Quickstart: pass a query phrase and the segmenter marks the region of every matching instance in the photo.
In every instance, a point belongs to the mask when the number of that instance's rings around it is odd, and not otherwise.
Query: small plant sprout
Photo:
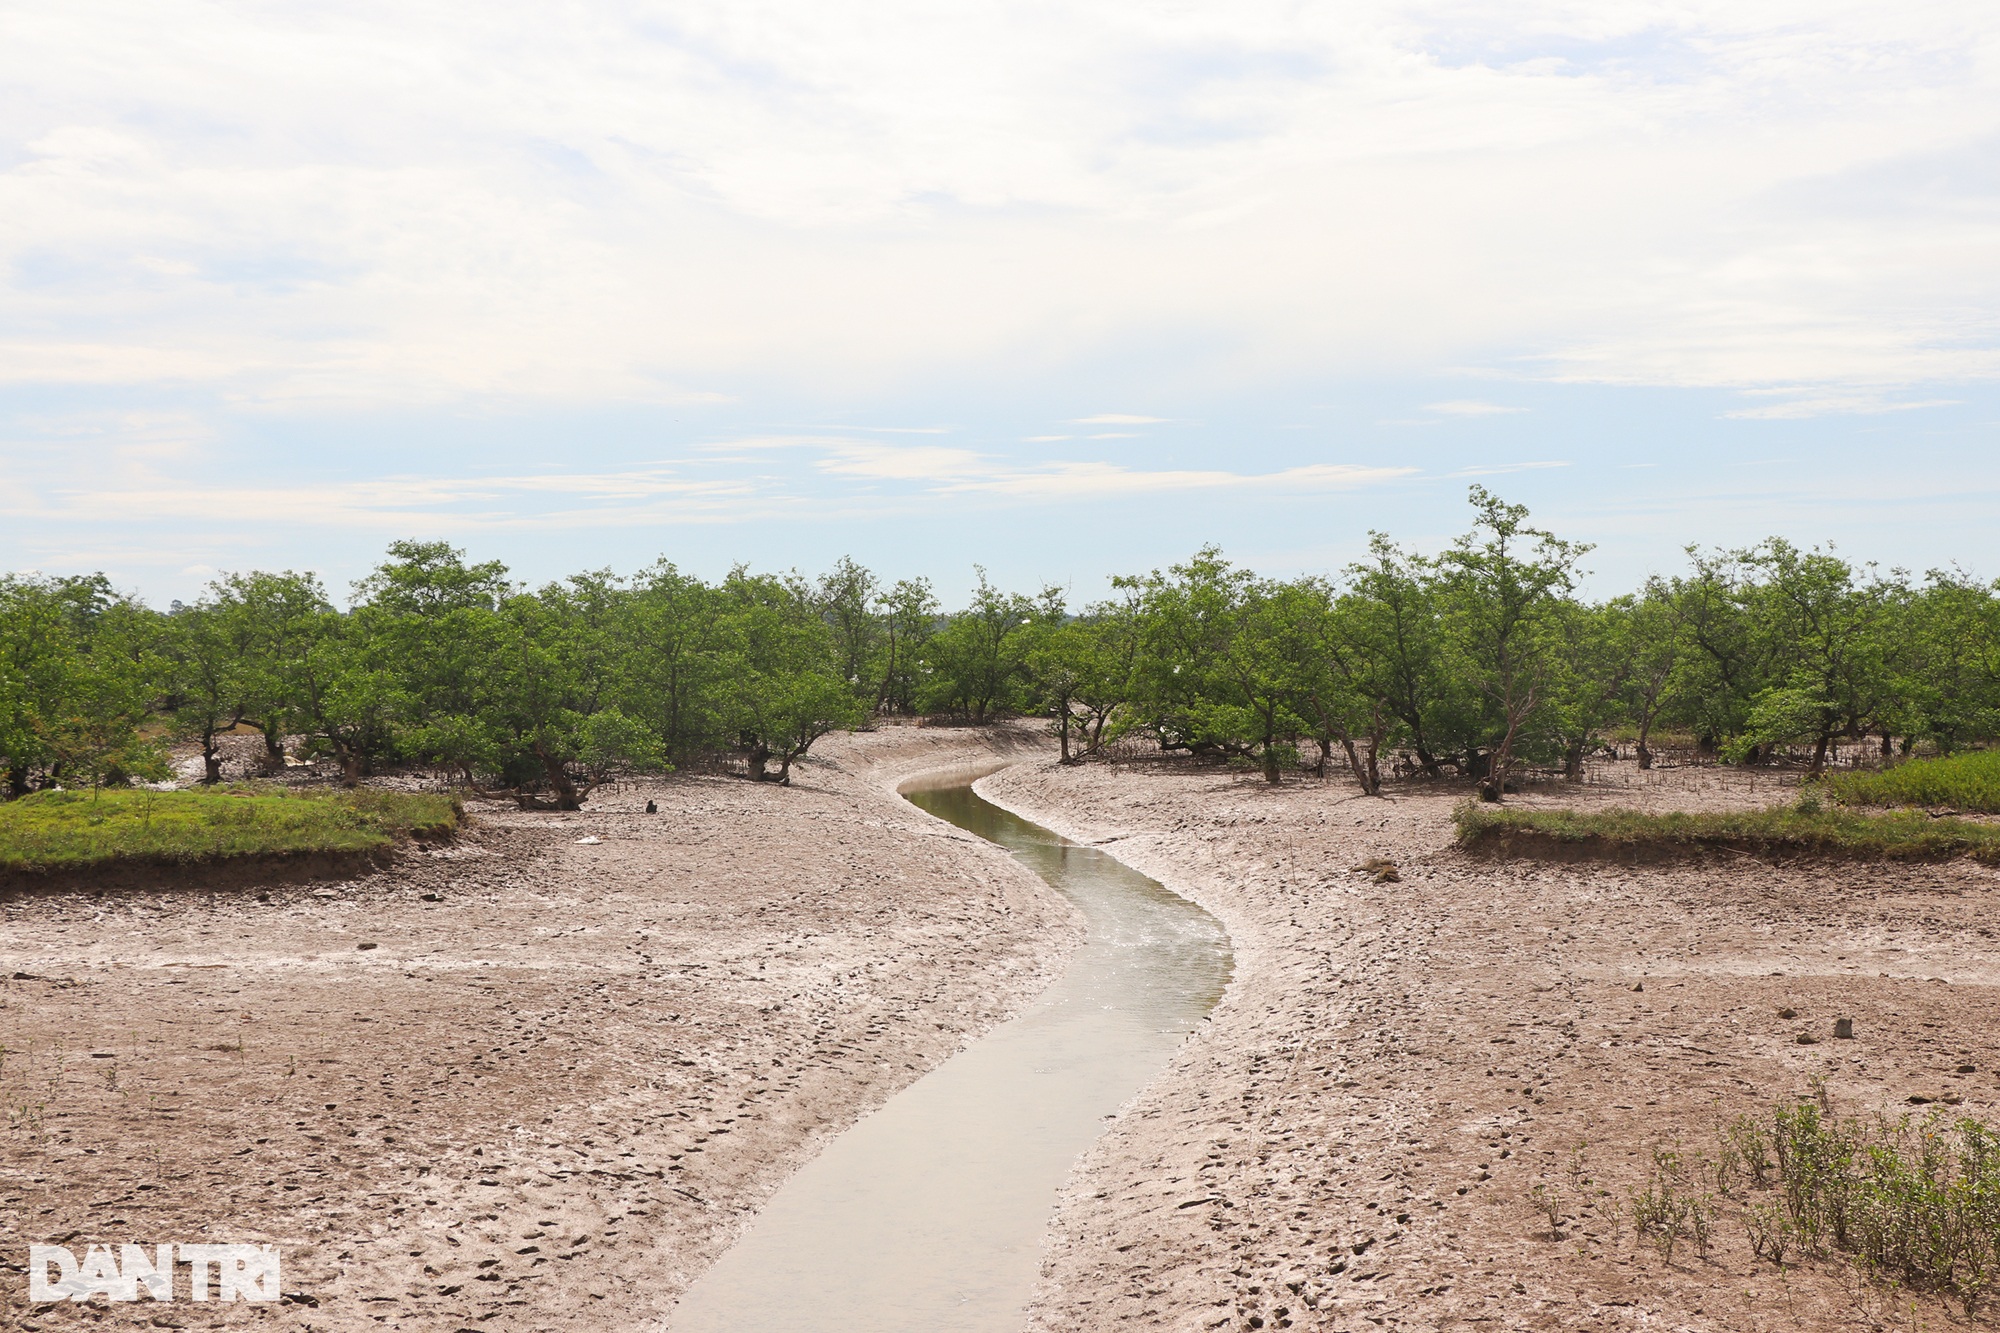
[[[1655,1147],[1646,1186],[1631,1196],[1631,1207],[1636,1233],[1640,1238],[1653,1240],[1669,1264],[1681,1239],[1693,1240],[1699,1254],[1707,1256],[1712,1239],[1713,1195],[1694,1190],[1689,1167],[1679,1151]]]
[[[1568,1215],[1566,1192],[1559,1182],[1536,1182],[1528,1191],[1529,1203],[1548,1221],[1550,1239],[1559,1240],[1563,1238],[1562,1226]]]
[[[1775,1204],[1752,1204],[1744,1217],[1753,1253],[1782,1269],[1795,1247],[1795,1230],[1791,1221],[1782,1208]]]
[[[1579,1195],[1586,1195],[1592,1181],[1585,1163],[1585,1153],[1588,1143],[1580,1142],[1573,1151],[1565,1171],[1567,1182],[1571,1190]]]
[[[1723,1131],[1721,1152],[1718,1164],[1718,1187],[1724,1193],[1732,1192],[1719,1181],[1726,1165],[1733,1170],[1739,1169],[1747,1176],[1750,1188],[1761,1190],[1770,1187],[1773,1164],[1768,1138],[1760,1122],[1749,1116],[1742,1116]]]

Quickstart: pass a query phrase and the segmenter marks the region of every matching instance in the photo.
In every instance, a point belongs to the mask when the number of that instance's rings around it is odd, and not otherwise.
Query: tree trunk
[[[1478,795],[1481,802],[1500,803],[1504,797],[1507,762],[1507,746],[1503,740],[1502,746],[1490,755],[1485,756],[1485,771],[1479,782]]]
[[[1267,736],[1263,743],[1263,769],[1265,780],[1271,785],[1278,785],[1282,782],[1278,756],[1273,738]]]
[[[265,745],[265,769],[267,773],[275,774],[283,771],[284,765],[282,738],[276,723],[265,723],[260,725]]]
[[[581,809],[583,795],[568,775],[565,764],[537,744],[536,752],[543,764],[545,773],[556,797],[556,809],[564,811],[576,811]]]
[[[203,749],[204,773],[203,784],[208,785],[220,784],[221,778],[222,762],[214,741],[213,734],[204,736]]]
[[[1889,729],[1885,727],[1881,733],[1880,754],[1885,763],[1893,756],[1893,743],[1891,734]]]
[[[7,780],[9,799],[18,799],[29,793],[28,779],[29,771],[25,765],[14,765],[9,767],[7,774]]]
[[[341,785],[347,788],[353,788],[359,785],[363,766],[360,752],[343,747],[339,747],[338,755],[342,770]]]
[[[1648,744],[1651,723],[1651,719],[1647,718],[1642,723],[1637,740],[1638,767],[1642,770],[1649,770],[1653,765],[1653,756]]]
[[[1511,747],[1516,738],[1521,717],[1525,715],[1525,709],[1522,714],[1510,717],[1509,724],[1500,744],[1489,758],[1487,775],[1480,789],[1480,800],[1497,804],[1503,799],[1508,771],[1511,766]]]
[[[1353,772],[1364,795],[1374,796],[1379,794],[1379,776],[1372,751],[1365,764],[1351,740],[1343,736],[1341,742]]]
[[[1070,744],[1071,718],[1069,701],[1065,699],[1060,702],[1059,714],[1060,764],[1067,765],[1071,763],[1071,748]]]
[[[1584,746],[1580,741],[1567,746],[1565,754],[1565,781],[1579,783],[1583,780],[1584,757]]]
[[[750,780],[757,782],[776,781],[775,777],[768,773],[768,766],[773,754],[768,747],[760,743],[750,750],[746,757]]]
[[[1830,739],[1827,735],[1822,734],[1817,740],[1809,771],[1810,775],[1817,776],[1823,772],[1827,761]]]

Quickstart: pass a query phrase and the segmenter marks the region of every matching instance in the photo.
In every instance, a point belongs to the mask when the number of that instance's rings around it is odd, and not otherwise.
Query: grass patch
[[[1958,1299],[1970,1316],[2000,1282],[2000,1140],[1993,1127],[1975,1118],[1934,1115],[1922,1121],[1839,1117],[1816,1103],[1779,1108],[1765,1121],[1745,1116],[1728,1130],[1718,1179],[1728,1188],[1773,1189],[1776,1201],[1750,1207],[1746,1220],[1754,1250],[1780,1266],[1790,1257],[1852,1256],[1869,1272],[1911,1288]]]
[[[1831,858],[1933,861],[1969,857],[1988,863],[2000,863],[2000,826],[1955,819],[1934,819],[1922,813],[1865,814],[1847,810],[1786,807],[1710,813],[1650,813],[1627,809],[1588,811],[1516,808],[1467,802],[1454,813],[1460,845],[1510,851],[1638,858],[1723,848],[1760,855],[1813,855]]]
[[[29,872],[76,869],[121,863],[202,862],[263,855],[354,854],[385,850],[402,836],[443,834],[455,830],[461,812],[451,796],[378,791],[308,792],[238,786],[194,791],[105,790],[100,792],[42,792],[0,805],[0,871]]]
[[[1941,806],[1982,813],[2000,813],[2000,751],[1979,751],[1942,758],[1913,760],[1882,771],[1835,774],[1823,780],[1823,791],[1843,804],[1862,806]]]

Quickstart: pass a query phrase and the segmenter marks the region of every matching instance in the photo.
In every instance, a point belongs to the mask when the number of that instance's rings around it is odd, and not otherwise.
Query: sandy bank
[[[0,906],[0,1135],[3,1326],[66,1328],[89,1312],[25,1308],[26,1242],[263,1241],[281,1246],[288,1303],[281,1306],[114,1305],[101,1324],[247,1325],[321,1330],[657,1328],[681,1289],[727,1244],[751,1212],[819,1144],[1040,992],[1060,968],[1075,930],[1068,904],[997,849],[924,817],[893,794],[894,783],[922,770],[1034,751],[1033,739],[961,731],[891,728],[827,741],[788,790],[722,779],[678,778],[631,786],[572,816],[485,808],[457,843],[345,885],[20,896]]]
[[[1913,1095],[1991,1117],[2000,1091],[2000,876],[1979,867],[1771,867],[1752,860],[1647,869],[1475,861],[1451,849],[1448,816],[1458,792],[1357,799],[1344,783],[1292,783],[1273,791],[1254,777],[1167,767],[1061,769],[1039,761],[982,782],[987,797],[1080,841],[1102,846],[1222,917],[1236,945],[1237,979],[1208,1025],[1087,1156],[1063,1199],[1032,1320],[1036,1329],[1517,1328],[1835,1329],[1941,1323],[1942,1306],[1863,1288],[1836,1262],[1779,1272],[1754,1257],[1729,1204],[1706,1259],[1683,1244],[1671,1264],[1635,1238],[1625,1206],[1656,1146],[1709,1149],[1723,1121],[1802,1094],[1818,1075],[1841,1110],[1911,1111]],[[1752,782],[1626,774],[1627,786],[1528,798],[1686,808],[1775,798]],[[1534,1183],[1565,1183],[1579,1151],[1590,1205],[1555,1240],[1527,1198]],[[1399,863],[1401,882],[1379,883],[1351,869],[1369,856]],[[1857,1040],[1830,1040],[1833,1018],[1854,1017]]]

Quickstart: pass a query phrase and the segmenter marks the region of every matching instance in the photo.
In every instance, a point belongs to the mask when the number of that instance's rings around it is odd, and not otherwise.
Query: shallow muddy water
[[[1029,1008],[915,1083],[833,1142],[778,1191],[736,1245],[689,1290],[670,1325],[678,1333],[1010,1333],[1019,1327],[1040,1266],[1041,1240],[1059,1190],[1077,1156],[1101,1133],[1109,1116],[1149,1081],[1220,996],[1232,966],[1226,936],[1215,918],[1101,851],[1080,846],[993,806],[962,784],[906,793],[918,807],[1005,848],[1075,902],[1087,920],[1087,934],[1059,980]]]

